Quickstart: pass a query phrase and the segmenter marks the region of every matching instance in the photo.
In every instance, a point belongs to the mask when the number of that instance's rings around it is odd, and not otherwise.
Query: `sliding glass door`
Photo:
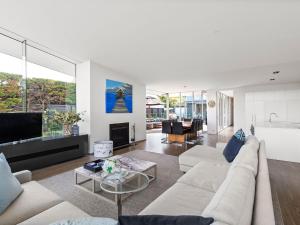
[[[227,127],[232,125],[233,121],[232,122],[233,108],[233,98],[226,95],[220,92],[218,92],[217,95],[217,100],[218,108],[217,106],[218,112],[218,131],[220,131]]]

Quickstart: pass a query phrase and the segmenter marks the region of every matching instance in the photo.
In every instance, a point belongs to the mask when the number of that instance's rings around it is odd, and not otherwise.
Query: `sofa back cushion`
[[[258,147],[256,147],[256,145],[252,143],[246,143],[245,146],[244,144],[232,164],[232,167],[237,166],[246,168],[253,172],[254,177],[255,176],[257,175],[258,165]]]
[[[259,140],[255,137],[256,136],[250,135],[246,138],[246,144],[250,144],[254,145],[257,150],[258,150],[260,145]]]
[[[234,166],[228,173],[227,177],[203,212],[201,216],[207,217],[211,217],[220,222],[231,225],[250,225],[252,220],[252,216],[254,200],[255,190],[255,178],[252,172],[248,169],[242,167]]]
[[[254,209],[253,221],[252,225],[275,225],[274,213],[272,199],[270,183],[268,167],[265,149],[265,143],[263,140],[260,144],[259,154],[258,173],[256,180],[256,191]]]
[[[3,153],[1,153],[0,156],[0,207],[0,215],[4,212],[11,203],[18,197],[20,193],[22,193],[23,189],[20,184],[18,180],[14,177]]]

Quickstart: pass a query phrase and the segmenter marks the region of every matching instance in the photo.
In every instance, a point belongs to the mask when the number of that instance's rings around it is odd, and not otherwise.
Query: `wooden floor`
[[[300,164],[273,160],[268,160],[269,164],[271,187],[272,187],[273,199],[276,221],[276,225],[300,225]],[[171,155],[177,156],[191,147],[191,145],[184,147],[179,144],[162,144],[160,139],[166,137],[159,132],[150,132],[147,135],[147,140],[139,143],[135,148],[131,147],[126,148],[115,151],[115,154],[122,154],[136,149]],[[74,169],[80,166],[84,163],[94,159],[93,155],[89,155],[78,159],[59,164],[45,168],[33,171],[33,179],[38,180],[64,172]],[[233,128],[227,128],[218,135],[213,135],[203,134],[203,144],[215,147],[217,142],[227,142],[233,134]]]
[[[296,163],[274,160],[268,160],[272,193],[275,213],[276,223],[278,225],[300,225],[300,164]]]

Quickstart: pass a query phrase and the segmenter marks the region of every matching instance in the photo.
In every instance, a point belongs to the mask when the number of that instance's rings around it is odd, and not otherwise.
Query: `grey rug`
[[[133,156],[139,159],[152,161],[157,163],[157,179],[151,183],[145,190],[134,194],[127,198],[123,203],[123,215],[132,215],[137,214],[154,200],[166,190],[174,184],[183,173],[179,170],[178,157],[143,151],[144,150],[136,150],[126,153],[125,155]],[[117,209],[115,205],[93,195],[74,186],[74,174],[72,170],[64,173],[41,180],[39,183],[61,196],[65,200],[70,202],[92,216],[116,218]]]

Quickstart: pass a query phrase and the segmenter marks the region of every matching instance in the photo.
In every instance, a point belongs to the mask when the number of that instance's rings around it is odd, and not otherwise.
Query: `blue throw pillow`
[[[234,135],[235,137],[241,141],[245,142],[246,140],[245,134],[242,129],[239,129]]]
[[[235,158],[239,152],[241,148],[244,144],[246,139],[245,136],[245,135],[241,128],[240,130],[239,130],[235,133],[226,146],[223,152],[224,157],[225,157],[228,162],[232,162]]]
[[[10,166],[9,166],[3,153],[1,153],[0,156],[0,207],[0,215],[4,212],[9,205],[22,193],[23,189],[20,183],[19,182],[12,173],[11,170]]]
[[[206,218],[199,216],[175,216],[155,215],[137,215],[133,216],[120,216],[119,219],[119,225],[209,225],[213,223],[215,219],[211,218]]]

